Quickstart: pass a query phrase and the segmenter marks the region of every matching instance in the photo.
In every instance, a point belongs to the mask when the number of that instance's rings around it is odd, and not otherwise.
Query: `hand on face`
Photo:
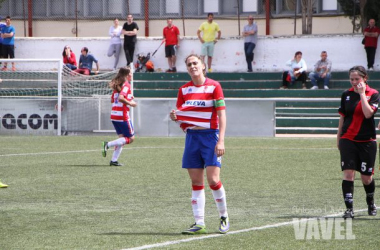
[[[356,92],[360,94],[365,93],[366,85],[366,83],[365,82],[361,82],[359,83],[355,86],[354,87],[355,92]]]

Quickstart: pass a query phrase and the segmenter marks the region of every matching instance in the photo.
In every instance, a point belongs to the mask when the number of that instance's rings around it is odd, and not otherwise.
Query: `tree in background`
[[[316,0],[301,0],[302,18],[302,34],[312,34],[312,21],[313,11]]]
[[[380,0],[338,0],[339,4],[341,5],[342,9],[347,16],[352,20],[354,31],[358,32],[364,29],[368,24],[368,20],[372,18],[377,22],[380,20]]]

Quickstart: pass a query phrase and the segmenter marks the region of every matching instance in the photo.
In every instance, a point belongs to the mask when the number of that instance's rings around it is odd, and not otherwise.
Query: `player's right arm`
[[[337,147],[339,151],[339,143],[341,135],[343,124],[344,120],[344,116],[340,115],[339,123],[338,127],[337,138]]]
[[[176,112],[173,108],[170,113],[170,117],[172,121],[176,121],[177,119],[176,113],[174,112]]]

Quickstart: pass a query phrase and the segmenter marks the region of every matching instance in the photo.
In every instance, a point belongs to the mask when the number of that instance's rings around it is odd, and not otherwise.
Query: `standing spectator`
[[[3,58],[2,53],[2,48],[3,38],[1,36],[1,31],[4,26],[6,26],[6,24],[2,22],[0,22],[0,54],[0,58]],[[0,17],[0,21],[2,20],[2,17]],[[1,67],[1,62],[0,65]]]
[[[258,28],[256,24],[254,23],[254,19],[252,15],[248,15],[248,24],[244,26],[243,32],[242,34],[244,38],[244,48],[246,60],[248,68],[248,72],[252,72],[252,64],[254,57],[253,49],[254,50],[255,49],[257,42],[257,34]]]
[[[347,209],[342,217],[347,218],[354,218],[353,202],[355,171],[360,172],[361,180],[365,190],[368,209],[368,215],[373,216],[377,215],[377,209],[374,202],[375,182],[373,178],[377,151],[376,134],[374,116],[378,109],[379,99],[379,92],[369,87],[367,83],[368,76],[364,67],[360,66],[355,66],[349,70],[349,75],[351,88],[342,93],[339,111],[340,116],[337,137],[337,145],[340,152],[341,165],[341,169],[343,173],[342,189],[344,201]]]
[[[368,70],[370,71],[373,70],[373,67],[375,59],[376,50],[377,48],[378,38],[380,34],[380,30],[379,28],[375,26],[375,21],[374,19],[370,19],[368,23],[370,25],[365,28],[364,32],[365,40],[364,46],[366,51],[367,57]]]
[[[91,74],[93,63],[94,61],[96,64],[96,71],[93,73],[98,74],[99,72],[99,65],[98,61],[93,55],[89,54],[88,53],[88,49],[87,47],[83,47],[81,50],[81,54],[79,62],[79,68],[75,70],[74,71],[80,74],[89,75]]]
[[[108,51],[107,56],[110,57],[113,55],[114,55],[115,59],[114,61],[113,70],[116,70],[119,59],[121,48],[121,40],[120,35],[121,37],[122,28],[119,24],[119,20],[117,19],[118,18],[114,19],[114,25],[111,26],[109,30],[109,36],[111,37],[110,41],[110,45]]]
[[[327,58],[327,52],[322,50],[321,55],[321,60],[320,60],[316,63],[314,67],[314,71],[309,74],[309,77],[313,86],[311,89],[318,89],[318,81],[323,79],[324,83],[324,89],[329,89],[329,81],[331,77],[331,72],[332,62],[328,59]]]
[[[290,71],[284,71],[283,74],[283,84],[280,89],[287,89],[289,84],[293,85],[294,84],[296,80],[298,80],[302,81],[302,88],[306,90],[306,84],[307,74],[306,76],[307,67],[306,63],[302,58],[302,52],[298,50],[295,54],[294,58],[286,62],[286,66],[290,67]]]
[[[229,220],[227,211],[226,194],[224,187],[220,179],[221,159],[225,152],[224,142],[226,125],[226,116],[224,96],[220,83],[205,77],[205,65],[201,58],[197,55],[192,54],[187,57],[185,61],[188,73],[192,80],[181,87],[178,93],[176,109],[170,112],[170,119],[180,124],[180,126],[186,134],[185,148],[182,161],[182,168],[187,169],[192,185],[192,195],[191,202],[195,223],[188,229],[182,232],[182,234],[203,234],[207,233],[205,225],[205,201],[204,178],[204,172],[206,172],[207,180],[212,192],[220,217],[219,232],[224,234],[228,232],[229,228]]]
[[[130,109],[129,106],[136,107],[137,103],[133,99],[130,82],[132,78],[132,74],[129,68],[120,68],[120,69],[117,75],[110,83],[110,87],[113,91],[111,98],[112,107],[111,116],[111,120],[117,133],[119,137],[118,139],[108,142],[104,141],[102,144],[102,154],[105,158],[109,147],[114,147],[114,152],[112,158],[110,162],[110,166],[123,166],[117,161],[122,151],[123,146],[127,144],[131,144],[134,140],[134,131],[129,112]]]
[[[10,16],[6,16],[6,25],[2,27],[1,32],[1,37],[3,38],[2,47],[2,56],[5,58],[9,58],[13,59],[14,57],[14,43],[15,29],[11,24],[11,20]],[[7,70],[7,63],[4,63],[4,67],[2,68],[3,72]],[[15,65],[12,61],[12,71],[16,71]]]
[[[137,32],[139,29],[137,23],[133,22],[133,17],[130,13],[127,17],[127,21],[123,26],[122,33],[124,36],[124,49],[127,62],[127,67],[132,62],[133,64],[133,59],[135,47],[135,45],[137,41]]]
[[[170,18],[168,19],[167,20],[167,25],[163,30],[163,37],[165,40],[165,55],[168,60],[169,68],[166,72],[177,72],[176,67],[176,49],[179,48],[179,37],[180,33],[178,28],[174,25],[171,23],[173,22],[171,18]]]
[[[214,51],[214,45],[217,43],[221,36],[221,31],[218,24],[212,20],[214,16],[212,13],[208,13],[208,19],[206,22],[202,23],[197,32],[197,35],[199,39],[202,44],[201,55],[203,62],[205,62],[205,56],[208,56],[207,64],[208,68],[208,72],[211,73],[212,71],[211,64],[212,66],[212,59]],[[216,33],[216,31],[218,35],[216,39],[215,37]],[[203,33],[201,38],[201,32]]]
[[[71,49],[67,44],[64,48],[62,55],[63,57],[63,63],[64,63],[66,67],[70,68],[72,70],[76,70],[77,68],[77,63],[75,54],[74,54]]]

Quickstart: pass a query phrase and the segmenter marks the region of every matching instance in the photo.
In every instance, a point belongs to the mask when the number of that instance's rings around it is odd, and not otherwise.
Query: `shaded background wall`
[[[341,35],[275,36],[260,36],[255,51],[254,65],[253,70],[258,72],[271,71],[282,71],[285,67],[285,62],[294,57],[295,51],[303,51],[303,57],[311,70],[316,61],[320,59],[320,54],[322,50],[328,51],[328,58],[333,62],[333,71],[346,71],[354,65],[361,65],[366,66],[366,56],[365,51],[361,43],[362,35]],[[111,70],[114,58],[106,55],[109,44],[109,38],[17,38],[15,42],[16,49],[16,58],[62,58],[62,52],[65,45],[70,45],[79,60],[80,50],[83,46],[87,46],[89,50],[99,61],[101,70]],[[215,47],[213,66],[213,70],[217,72],[246,72],[246,65],[244,51],[244,41],[239,37],[228,37],[220,40]],[[191,53],[200,53],[201,46],[199,40],[195,37],[187,37],[181,40],[178,52],[177,67],[178,71],[187,71],[184,62],[185,57]],[[161,42],[161,37],[151,38],[139,38],[136,47],[136,53],[145,53],[152,52],[157,49]],[[152,59],[156,69],[158,71],[167,69],[167,61],[164,55],[164,46],[161,47]],[[126,63],[124,52],[120,55],[119,67],[124,66]],[[375,69],[380,69],[380,64],[379,53],[377,53],[375,61]]]

